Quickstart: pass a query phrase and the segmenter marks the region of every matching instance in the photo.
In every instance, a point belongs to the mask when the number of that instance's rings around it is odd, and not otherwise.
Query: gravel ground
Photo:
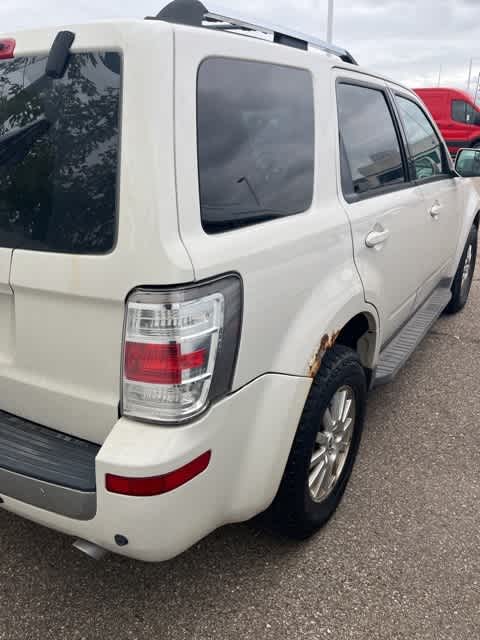
[[[9,640],[208,639],[342,639],[474,640],[480,637],[480,363],[480,277],[476,278],[468,308],[455,318],[441,318],[393,384],[373,392],[360,455],[343,502],[335,517],[316,538],[300,545],[274,539],[250,524],[228,527],[218,531],[179,558],[161,565],[147,565],[112,556],[97,564],[73,549],[70,539],[4,512],[0,512],[0,638]]]

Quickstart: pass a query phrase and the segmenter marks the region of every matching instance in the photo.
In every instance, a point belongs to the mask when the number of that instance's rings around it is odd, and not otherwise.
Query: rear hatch
[[[138,61],[162,60],[167,88],[173,72],[171,31],[132,22],[79,28],[65,74],[57,80],[45,76],[49,48],[57,32],[35,32],[18,37],[15,58],[0,62],[0,409],[57,430],[101,444],[118,418],[120,366],[125,299],[133,286],[191,280],[193,276],[190,261],[178,238],[174,187],[172,105],[161,106],[156,94],[138,76]],[[155,116],[168,132],[150,131],[162,141],[162,150],[149,142],[146,129]],[[163,169],[149,193],[145,186],[153,183],[149,168]],[[158,220],[161,215],[168,249],[163,250]],[[149,105],[132,119],[136,103]],[[124,49],[141,40],[126,57]],[[120,124],[128,119],[132,123],[128,130]],[[123,167],[119,152],[122,138]],[[154,199],[160,188],[163,199]]]

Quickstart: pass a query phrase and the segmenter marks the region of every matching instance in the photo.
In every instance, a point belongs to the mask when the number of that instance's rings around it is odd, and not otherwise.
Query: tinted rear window
[[[205,61],[199,70],[198,85],[198,144],[200,183],[201,216],[204,229],[211,233],[302,212],[309,208],[312,202],[314,181],[314,108],[312,79],[309,71],[265,63],[219,58]]]
[[[19,58],[0,64],[0,246],[7,247],[82,254],[105,253],[113,249],[116,233],[116,183],[119,141],[120,58],[117,53],[72,54],[65,77],[56,81],[45,77],[46,57]]]
[[[362,86],[343,84],[337,86],[337,96],[340,133],[344,147],[350,175],[342,175],[342,182],[347,195],[362,194],[405,182],[406,178],[399,142],[392,117],[383,91]]]

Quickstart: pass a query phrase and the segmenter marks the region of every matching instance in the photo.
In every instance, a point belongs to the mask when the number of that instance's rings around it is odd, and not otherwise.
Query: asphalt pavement
[[[167,640],[248,639],[461,640],[480,639],[480,268],[467,309],[456,317],[442,317],[394,382],[371,393],[366,427],[359,457],[342,505],[331,522],[313,539],[300,545],[274,538],[250,524],[230,526],[218,531],[181,556],[165,564],[147,565],[111,555],[98,564],[73,549],[69,538],[0,511],[0,640],[103,640],[144,639]]]

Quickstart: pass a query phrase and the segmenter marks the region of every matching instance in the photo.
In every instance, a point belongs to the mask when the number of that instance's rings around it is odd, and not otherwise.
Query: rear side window
[[[72,54],[64,78],[56,80],[45,77],[46,56],[19,58],[0,64],[0,246],[4,247],[83,254],[105,253],[113,249],[116,233],[116,182],[118,158],[120,83],[121,60],[117,53]]]
[[[423,111],[417,104],[410,100],[400,96],[396,96],[396,100],[413,162],[416,180],[426,180],[443,173],[443,158],[442,147],[438,137],[431,123]]]
[[[373,192],[378,189],[404,183],[406,178],[399,141],[390,110],[383,91],[362,86],[340,83],[337,87],[337,97],[340,135],[344,153],[345,162],[342,163],[342,178],[343,188],[347,195],[358,195]]]
[[[214,58],[205,61],[200,67],[198,77],[198,152],[201,213],[202,225],[209,234],[302,212],[308,209],[312,203],[314,182],[314,110],[312,77],[308,71],[271,64],[219,58]]]
[[[480,113],[470,104],[464,101],[460,100],[452,100],[452,119],[458,122],[473,125],[480,126]]]

